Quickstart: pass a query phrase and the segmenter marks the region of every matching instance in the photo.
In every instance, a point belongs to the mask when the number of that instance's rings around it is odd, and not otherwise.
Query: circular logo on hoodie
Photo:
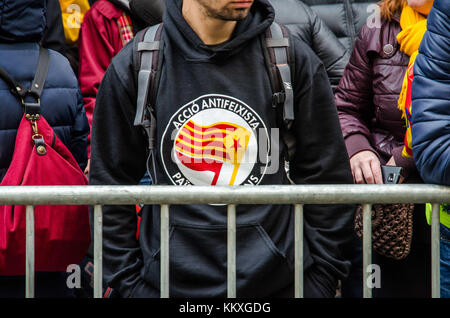
[[[181,107],[170,119],[161,139],[161,155],[164,168],[170,180],[176,185],[255,185],[260,183],[265,173],[268,164],[269,140],[267,129],[260,117],[253,109],[238,99],[223,95],[210,94],[202,96]],[[261,141],[264,150],[261,154],[259,148]]]

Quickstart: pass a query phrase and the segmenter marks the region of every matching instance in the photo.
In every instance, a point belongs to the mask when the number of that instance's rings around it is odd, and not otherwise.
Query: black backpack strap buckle
[[[279,105],[284,103],[286,98],[286,96],[284,92],[277,92],[272,95],[272,107],[276,108]]]

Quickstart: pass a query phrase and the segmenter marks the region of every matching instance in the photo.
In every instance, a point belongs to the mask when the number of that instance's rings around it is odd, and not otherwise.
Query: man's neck
[[[207,45],[215,45],[226,41],[230,39],[236,25],[237,21],[225,21],[208,16],[204,9],[197,1],[189,0],[183,0],[182,13],[187,22],[203,42]]]

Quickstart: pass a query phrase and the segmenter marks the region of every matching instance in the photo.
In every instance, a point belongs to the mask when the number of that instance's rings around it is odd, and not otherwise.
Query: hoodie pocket
[[[170,250],[170,297],[226,297],[227,291],[227,229],[223,226],[211,226],[183,225],[173,224],[169,246]],[[279,250],[262,227],[256,224],[249,224],[245,225],[238,225],[236,231],[236,261],[237,297],[265,297],[273,295],[289,286],[293,283],[293,268],[283,252]],[[153,260],[148,265],[146,273],[146,280],[155,281],[156,286],[159,286],[160,264],[159,260],[160,254],[158,250],[153,256]]]

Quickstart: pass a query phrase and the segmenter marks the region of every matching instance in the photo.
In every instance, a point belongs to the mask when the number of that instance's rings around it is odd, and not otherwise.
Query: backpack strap
[[[295,58],[294,49],[293,45],[290,45],[290,41],[289,34],[286,28],[279,24],[274,22],[266,31],[263,40],[262,38],[263,51],[273,93],[272,98],[272,104],[274,108],[278,108],[282,107],[282,111],[279,116],[279,122],[281,133],[281,137],[285,145],[288,160],[294,156],[296,139],[290,129],[295,118],[294,111],[294,100],[292,76],[292,70],[295,70],[294,62]]]
[[[143,34],[143,37],[142,41],[136,41],[136,51],[139,55],[137,61],[140,64],[137,78],[138,90],[136,114],[134,122],[135,127],[143,124],[146,120],[146,107],[153,104],[155,97],[151,98],[153,100],[149,101],[149,92],[152,92],[155,88],[154,81],[156,77],[156,73],[160,73],[158,69],[159,61],[159,54],[162,47],[161,43],[162,43],[161,39],[162,23],[148,28]]]
[[[267,29],[265,43],[269,53],[269,59],[272,65],[270,69],[278,71],[276,75],[272,75],[275,90],[273,97],[274,104],[283,104],[283,120],[288,124],[289,122],[294,120],[294,98],[292,86],[292,80],[289,59],[289,38],[286,29],[276,23],[272,23],[272,25]]]
[[[142,126],[148,138],[149,155],[147,161],[147,169],[154,182],[152,183],[157,183],[156,174],[152,176],[149,167],[150,159],[152,162],[154,172],[155,165],[153,153],[155,141],[156,123],[156,119],[154,115],[154,107],[160,78],[163,56],[162,52],[164,44],[162,38],[163,23],[149,27],[137,37],[134,50],[137,55],[136,62],[139,63],[139,69],[137,79],[138,88],[136,113],[134,123],[135,126]]]

